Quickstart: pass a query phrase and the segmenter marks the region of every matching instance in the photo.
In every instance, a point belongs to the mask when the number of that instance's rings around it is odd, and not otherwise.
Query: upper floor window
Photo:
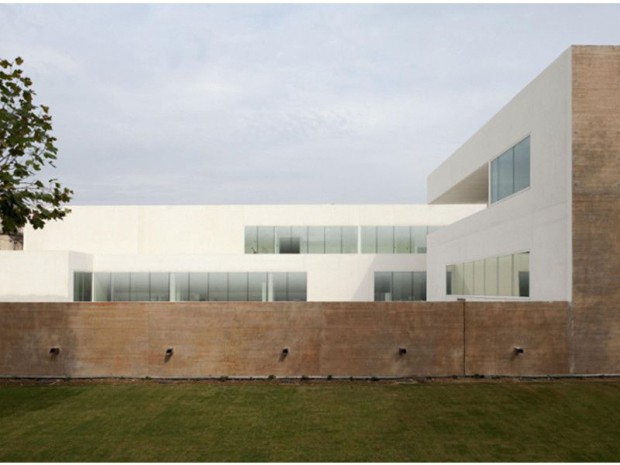
[[[361,252],[371,254],[425,254],[427,251],[427,234],[438,228],[438,226],[361,226]]]
[[[427,250],[426,235],[440,226],[286,226],[245,226],[245,254],[354,254],[358,253],[369,254],[425,254]]]
[[[530,186],[530,138],[529,136],[492,161],[491,166],[490,180],[491,186],[491,203],[496,202]]]
[[[245,226],[245,254],[353,254],[358,252],[358,228],[353,226]]]

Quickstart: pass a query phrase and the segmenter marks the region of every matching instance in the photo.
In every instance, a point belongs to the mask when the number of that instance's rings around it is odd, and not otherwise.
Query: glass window
[[[414,300],[420,300],[425,301],[427,297],[426,290],[426,284],[427,278],[426,272],[413,272],[413,294]]]
[[[392,301],[392,273],[388,272],[375,272],[375,301]]]
[[[77,302],[82,301],[83,291],[83,280],[81,272],[74,272],[73,277],[73,301]]]
[[[426,272],[375,272],[375,301],[403,301],[426,300]]]
[[[513,268],[513,275],[515,294],[520,297],[529,297],[529,252],[514,255]]]
[[[502,199],[514,193],[513,161],[513,150],[510,149],[498,158],[498,191],[499,199]]]
[[[447,266],[447,277],[450,281],[447,286],[447,295],[480,295],[504,297],[529,297],[529,251],[524,253],[508,255],[497,257],[490,257],[483,260],[468,262],[461,264]],[[462,281],[463,286],[462,290],[457,289]],[[458,278],[462,269],[462,280]]]
[[[92,272],[84,272],[82,275],[82,293],[83,301],[92,301]]]
[[[473,293],[475,295],[481,296],[485,295],[485,267],[484,260],[480,260],[473,262],[473,272],[474,276]]]
[[[340,254],[342,250],[341,237],[341,228],[337,226],[331,226],[325,228],[325,254]]]
[[[92,272],[74,272],[74,301],[92,301]]]
[[[353,226],[309,226],[247,226],[245,230],[245,251],[248,255],[252,253],[301,254],[354,254],[359,252],[373,254],[416,253],[426,253],[426,237],[429,231],[439,228],[436,226],[365,226],[361,227]],[[361,247],[359,243],[361,238]]]
[[[255,272],[249,272],[248,275],[248,301],[268,301],[267,288],[267,273]]]
[[[529,271],[519,271],[518,274],[519,297],[529,297]]]
[[[278,226],[274,228],[275,230],[275,253],[280,254],[299,253],[298,248],[296,252],[292,250],[291,245],[291,228],[286,226]]]
[[[254,254],[258,253],[259,249],[258,244],[258,228],[255,226],[245,226],[245,254]]]
[[[463,264],[458,264],[454,266],[452,274],[452,291],[454,295],[462,295],[464,287],[464,268]]]
[[[325,227],[308,227],[308,253],[313,254],[321,254],[325,253]]]
[[[228,289],[228,273],[209,273],[209,284],[208,301],[225,301],[229,300]]]
[[[202,272],[189,272],[189,301],[207,301],[208,285],[208,273]]]
[[[112,273],[112,294],[111,292],[112,301],[131,301],[130,284],[130,273],[126,272],[119,272],[117,273]]]
[[[273,254],[275,251],[274,243],[275,245],[274,230],[273,226],[262,227],[264,226],[258,226],[258,253],[265,254]]]
[[[175,273],[171,273],[170,279],[171,293],[173,301],[189,301],[189,273],[185,272],[179,272]]]
[[[301,241],[299,237],[292,236],[289,238],[288,247],[287,249],[281,251],[281,253],[300,254],[301,252]]]
[[[377,254],[394,254],[394,228],[391,226],[377,226]]]
[[[473,295],[474,271],[473,262],[468,262],[463,264],[463,289],[462,294],[467,295]]]
[[[299,242],[299,252],[296,253],[307,254],[308,252],[308,227],[291,227],[291,235],[293,239]]]
[[[234,272],[228,274],[228,300],[233,301],[248,301],[248,274],[243,272]]]
[[[492,257],[484,259],[485,267],[485,295],[490,296],[498,296],[498,257]]]
[[[411,228],[407,226],[396,226],[394,229],[395,253],[400,254],[407,254],[411,253]]]
[[[96,301],[203,301],[307,301],[307,274],[303,272],[280,272],[276,273],[256,272],[211,272],[176,272],[172,273],[162,272],[105,273],[75,272],[74,281],[74,296],[76,300],[82,296],[90,297],[93,281]],[[94,279],[88,279],[91,274]]]
[[[412,246],[411,250],[415,253],[427,253],[427,226],[412,226],[411,228]]]
[[[362,253],[377,254],[377,228],[374,226],[362,226],[361,229],[361,247]]]
[[[287,289],[287,273],[272,273],[273,287],[273,301],[284,301],[288,300]]]
[[[134,272],[130,274],[130,300],[135,301],[149,301],[149,272]]]
[[[500,256],[498,259],[498,296],[513,296],[512,283],[512,255],[508,255],[506,256]]]
[[[245,229],[245,254],[257,253],[266,254],[303,254],[308,253],[308,227],[302,226],[247,226]],[[323,248],[323,239],[321,238],[321,253],[324,253]]]
[[[95,296],[94,294],[95,301],[102,302],[108,301],[112,301],[111,290],[111,273],[104,272],[106,273],[94,273],[94,284]]]
[[[526,188],[530,186],[530,136],[520,142],[491,162],[490,173],[491,177],[490,184],[491,191],[490,200],[493,203]]]
[[[528,137],[514,147],[514,191],[517,192],[530,186],[530,138]]]
[[[150,274],[150,301],[170,301],[170,274],[166,272],[154,272]]]
[[[353,226],[354,227],[342,227],[342,254],[354,254],[358,252],[358,228]]]
[[[499,200],[499,163],[497,158],[491,162],[491,202],[493,203]]]
[[[392,278],[392,300],[397,301],[408,301],[413,300],[413,274],[410,272],[394,272]]]
[[[307,301],[307,278],[306,273],[300,272],[292,272],[288,274],[288,281],[287,292],[289,301]]]

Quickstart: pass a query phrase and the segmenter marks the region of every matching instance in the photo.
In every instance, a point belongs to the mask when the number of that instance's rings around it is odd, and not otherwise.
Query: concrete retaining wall
[[[569,372],[568,303],[386,303],[137,303],[0,303],[0,375],[26,377],[52,376],[65,377],[147,377],[292,376],[445,376],[466,374],[525,375],[565,374]],[[49,353],[51,347],[60,347],[60,354],[54,356]],[[166,359],[166,348],[174,348],[174,354]],[[525,350],[520,356],[513,351],[518,346]],[[400,347],[408,349],[405,355],[398,354]],[[281,355],[284,348],[290,349],[287,356]]]

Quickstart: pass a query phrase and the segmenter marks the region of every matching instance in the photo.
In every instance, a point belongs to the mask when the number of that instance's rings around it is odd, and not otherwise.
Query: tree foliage
[[[23,60],[19,57],[12,62],[0,59],[0,225],[3,233],[14,235],[26,224],[30,223],[35,229],[42,228],[47,221],[63,218],[70,210],[61,205],[70,201],[73,191],[62,186],[57,179],[50,179],[46,182],[37,178],[37,174],[47,165],[55,167],[54,162],[57,157],[56,138],[52,136],[52,118],[46,105],[35,105],[33,100],[35,93],[32,89],[32,80],[25,76],[21,67]]]

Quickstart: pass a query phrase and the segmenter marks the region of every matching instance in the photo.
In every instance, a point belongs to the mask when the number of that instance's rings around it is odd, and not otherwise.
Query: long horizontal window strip
[[[100,302],[121,301],[170,301],[174,302],[193,301],[307,301],[307,274],[303,272],[97,272],[74,272],[74,301],[96,301]]]
[[[368,254],[425,254],[427,249],[426,242],[426,235],[440,226],[288,226],[245,226],[245,254],[355,254],[359,253]]]
[[[490,178],[491,194],[490,202],[494,203],[522,190],[530,186],[530,138],[529,136],[509,149],[491,162]]]
[[[426,272],[375,272],[374,276],[375,288],[375,301],[426,301]]]
[[[368,254],[425,254],[427,251],[427,235],[431,232],[439,228],[439,226],[361,226],[361,253]]]
[[[530,293],[529,286],[530,282],[529,265],[529,252],[494,257],[458,264],[446,266],[446,291],[447,295],[505,297],[529,297]]]

